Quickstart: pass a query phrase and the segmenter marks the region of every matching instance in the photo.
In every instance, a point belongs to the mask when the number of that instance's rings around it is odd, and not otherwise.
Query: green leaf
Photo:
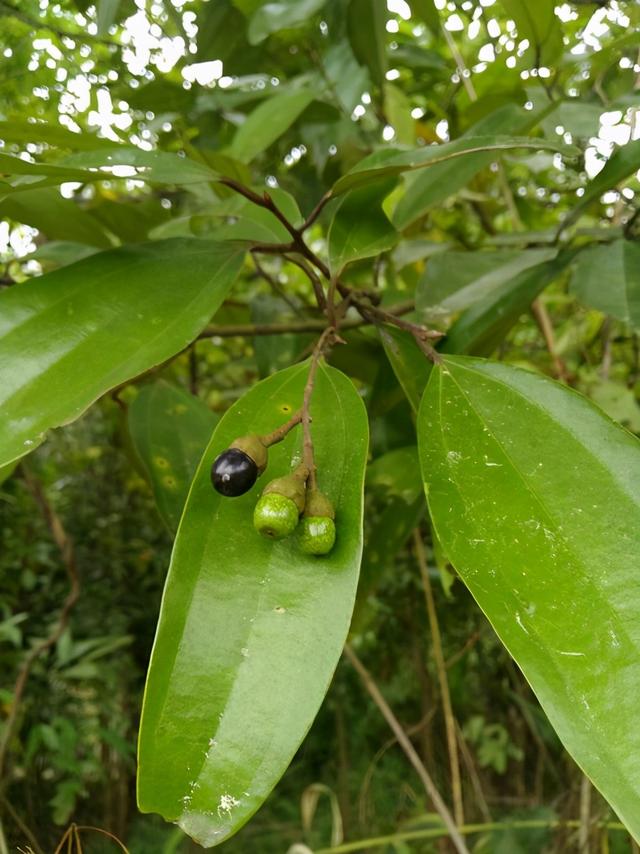
[[[431,364],[420,349],[410,333],[389,325],[381,325],[378,330],[388,359],[398,379],[413,410],[417,412],[430,372]]]
[[[208,207],[215,219],[220,216],[231,217],[233,221],[214,227],[212,236],[218,240],[244,240],[249,242],[284,243],[291,241],[291,236],[280,220],[270,211],[255,204],[251,201],[238,195],[225,200],[214,208]],[[303,219],[295,200],[291,195],[279,188],[269,189],[269,194],[280,210],[292,225],[300,226]]]
[[[575,213],[569,216],[573,219],[577,211],[581,211],[585,206],[597,199],[608,190],[616,186],[635,173],[640,167],[640,138],[629,142],[615,150],[602,169],[587,186],[584,194],[577,205]]]
[[[104,168],[129,167],[139,170],[134,177],[150,183],[187,184],[215,181],[219,174],[203,163],[179,155],[175,153],[155,150],[151,151],[122,146],[118,146],[111,149],[82,152],[67,156],[62,163],[74,167]],[[99,178],[105,178],[104,173]]]
[[[433,371],[418,417],[419,449],[430,511],[439,538],[451,561],[525,675],[567,749],[636,837],[640,839],[640,783],[636,769],[640,735],[637,687],[640,682],[640,595],[634,558],[640,547],[640,448],[638,441],[578,394],[549,379],[502,364],[462,358],[446,358],[443,368]]]
[[[323,57],[324,69],[328,80],[331,85],[331,95],[337,99],[349,116],[360,102],[362,95],[367,89],[369,82],[367,70],[358,63],[348,41],[342,40],[331,47]]]
[[[367,489],[378,490],[386,496],[392,495],[400,498],[407,504],[413,503],[417,498],[422,496],[422,482],[419,472],[418,452],[415,445],[395,449],[384,454],[374,460],[367,468],[366,479]]]
[[[84,131],[80,133],[73,132],[57,124],[46,122],[34,122],[12,118],[8,121],[0,121],[0,139],[6,143],[18,143],[22,144],[42,142],[54,147],[75,150],[114,149],[114,141],[98,137],[94,134]]]
[[[460,170],[460,159],[481,153],[488,163],[495,159],[496,153],[521,149],[554,151],[573,158],[580,152],[577,148],[541,138],[492,135],[490,136],[465,136],[452,142],[426,146],[408,151],[385,148],[366,157],[336,182],[332,189],[332,195],[335,196],[378,180],[387,175],[398,175],[408,171],[450,162],[456,165],[452,168]]]
[[[220,175],[205,165],[170,152],[149,151],[121,146],[115,146],[109,149],[89,150],[70,155],[56,164],[42,163],[32,163],[10,155],[0,154],[0,171],[11,177],[13,181],[0,188],[0,195],[28,191],[71,181],[90,183],[113,178],[111,170],[120,167],[128,167],[137,170],[129,176],[151,183],[173,183],[186,185],[216,180]]]
[[[379,88],[384,85],[387,67],[386,52],[386,28],[387,12],[385,4],[374,0],[350,0],[347,16],[347,23],[349,38],[354,54],[360,63],[368,69],[372,80]]]
[[[24,455],[44,440],[46,430],[73,421],[102,394],[174,355],[190,343],[203,328],[220,305],[243,263],[243,251],[233,244],[221,244],[195,239],[177,239],[105,251],[0,293],[0,405],[3,415],[0,421],[0,466]]]
[[[397,227],[402,230],[422,216],[432,207],[462,189],[478,172],[487,167],[496,159],[495,154],[487,150],[467,155],[463,160],[454,158],[433,166],[428,170],[406,177],[407,189],[394,210],[392,219]],[[453,146],[452,150],[463,150],[467,147],[465,140],[480,137],[498,141],[500,134],[519,134],[529,131],[538,121],[537,113],[525,110],[513,104],[508,104],[489,114],[475,124],[459,139],[446,145]]]
[[[241,161],[248,163],[265,150],[283,134],[284,134],[314,99],[314,93],[309,87],[301,91],[284,92],[265,100],[249,115],[238,129],[229,150],[229,154]]]
[[[87,257],[98,251],[95,247],[73,242],[55,241],[48,241],[28,255],[25,256],[20,260],[25,261],[33,259],[38,261],[45,272],[58,267],[62,267]]]
[[[198,398],[177,387],[159,379],[154,383],[143,386],[128,410],[128,426],[134,447],[142,462],[154,494],[158,510],[171,532],[176,532],[194,473],[217,421],[217,416]]]
[[[398,144],[407,145],[414,145],[416,136],[415,129],[415,122],[411,115],[411,102],[402,89],[389,83],[384,83],[384,110],[388,123],[395,131],[394,139]]]
[[[304,24],[325,5],[326,0],[278,0],[278,2],[267,3],[259,6],[251,17],[247,31],[249,43],[255,45],[265,40],[270,34],[286,29],[290,29]]]
[[[348,193],[339,202],[328,230],[328,250],[330,267],[333,274],[339,275],[346,265],[353,261],[378,255],[394,246],[398,240],[398,234],[382,209],[382,202],[389,193],[395,183],[394,179],[381,181]]]
[[[413,14],[424,22],[437,38],[441,32],[441,28],[439,12],[435,6],[433,0],[411,0],[410,5]]]
[[[461,311],[486,298],[498,288],[524,270],[551,259],[557,254],[557,249],[544,249],[487,251],[452,251],[437,253],[429,261],[416,289],[416,310],[429,321]]]
[[[120,0],[98,0],[97,5],[97,19],[98,35],[103,36],[107,34],[110,28],[116,20],[120,4]]]
[[[535,67],[546,66],[553,66],[561,55],[563,50],[563,34],[560,20],[555,15],[555,0],[536,0],[535,6],[531,4],[530,0],[500,0],[507,15],[515,21],[519,40],[529,40],[529,47],[527,51],[528,58]]]
[[[102,248],[109,248],[113,242],[100,223],[92,214],[70,199],[63,198],[58,189],[50,187],[30,190],[0,199],[0,217],[7,217],[21,223],[27,224],[38,229],[50,240],[69,241]]]
[[[246,44],[245,37],[246,21],[241,12],[228,0],[216,0],[202,6],[198,14],[197,62],[203,62],[217,59],[225,62],[242,43]]]
[[[236,436],[270,431],[300,407],[309,363],[290,368],[259,383],[226,413],[218,426],[196,474],[177,535],[147,681],[139,741],[138,800],[142,812],[154,811],[175,822],[204,847],[220,843],[240,828],[261,805],[286,768],[310,726],[326,692],[346,636],[355,597],[362,546],[362,489],[367,450],[367,422],[364,407],[351,381],[335,369],[320,366],[312,401],[313,430],[320,485],[336,505],[337,543],[332,553],[320,559],[300,553],[296,536],[276,543],[261,538],[252,527],[252,513],[260,486],[238,499],[225,499],[212,490],[209,472],[212,461]],[[301,437],[295,430],[280,444],[271,448],[268,472],[260,483],[286,473],[300,457]]]
[[[587,306],[595,308],[640,330],[640,244],[624,239],[607,244],[590,246],[578,254],[572,276],[570,290]]]
[[[442,347],[443,352],[464,354],[487,355],[491,353],[522,314],[526,312],[535,298],[564,271],[575,254],[574,250],[566,250],[550,260],[527,269],[491,289],[487,296],[464,311],[450,329]]]

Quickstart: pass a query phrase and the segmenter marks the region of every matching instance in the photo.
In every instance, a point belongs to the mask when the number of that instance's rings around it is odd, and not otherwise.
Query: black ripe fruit
[[[255,483],[259,473],[258,465],[248,454],[237,448],[230,448],[219,454],[212,465],[211,474],[211,479],[214,487],[218,492],[227,497],[235,497],[245,494]]]

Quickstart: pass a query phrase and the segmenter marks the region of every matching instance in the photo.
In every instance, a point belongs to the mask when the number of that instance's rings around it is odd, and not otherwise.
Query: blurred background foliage
[[[636,214],[638,179],[630,167],[624,188],[584,194],[615,148],[638,138],[640,5],[636,2],[523,3],[518,0],[388,0],[288,0],[266,4],[250,0],[99,1],[0,0],[0,135],[4,152],[46,162],[100,146],[99,138],[187,156],[259,188],[284,188],[307,214],[333,181],[382,144],[414,146],[454,139],[476,125],[499,134],[514,107],[535,113],[537,127],[550,138],[581,145],[585,158],[569,164],[550,152],[484,162],[464,175],[456,164],[425,189],[414,175],[383,195],[403,240],[375,263],[372,274],[389,302],[415,297],[420,318],[447,328],[478,296],[555,255],[559,239],[579,253],[577,263],[553,277],[533,312],[518,310],[497,336],[475,349],[557,376],[587,394],[631,431],[640,432],[640,325]],[[80,421],[59,431],[13,471],[0,471],[0,707],[9,716],[20,664],[57,621],[69,582],[45,512],[51,507],[74,545],[82,592],[55,647],[35,659],[19,709],[0,787],[3,850],[53,851],[70,823],[108,830],[136,854],[193,851],[196,846],[156,817],[138,815],[135,805],[135,743],[141,694],[172,542],[131,439],[129,414],[138,391],[132,385],[101,400]],[[563,750],[524,679],[433,542],[427,555],[460,754],[466,822],[492,824],[469,838],[474,852],[505,852],[630,851],[628,835],[602,823],[616,819]],[[349,331],[349,351],[335,351],[334,362],[357,380],[370,408],[372,439],[362,580],[351,640],[444,793],[451,789],[441,690],[433,654],[433,633],[410,532],[426,517],[416,473],[412,415],[374,331]],[[265,854],[330,847],[330,841],[390,837],[364,849],[397,853],[447,851],[447,842],[401,836],[438,826],[417,778],[353,670],[343,661],[310,734],[266,805],[224,850]],[[151,187],[136,179],[134,167],[120,166],[103,181],[40,188],[0,198],[0,286],[10,286],[109,246],[181,234],[226,238],[262,227],[257,213],[223,187],[202,182]],[[217,337],[213,333],[152,375],[200,398],[213,420],[258,379],[307,354],[312,335],[294,332],[266,337]],[[308,319],[313,296],[303,272],[282,258],[247,261],[240,284],[215,318],[216,326]],[[114,841],[94,831],[81,832],[86,852],[116,851]],[[371,265],[352,264],[346,278],[362,286],[371,282]],[[614,276],[627,300],[602,297],[602,276]],[[322,249],[326,223],[320,219],[311,236]]]

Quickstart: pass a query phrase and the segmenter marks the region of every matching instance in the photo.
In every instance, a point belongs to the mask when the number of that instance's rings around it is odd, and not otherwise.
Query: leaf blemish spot
[[[224,812],[229,817],[232,809],[241,803],[239,800],[228,794],[221,795],[217,810],[219,817],[221,817]]]
[[[286,612],[286,610],[285,608],[281,606],[276,606],[278,607],[274,608],[274,611],[279,614],[282,614]]]

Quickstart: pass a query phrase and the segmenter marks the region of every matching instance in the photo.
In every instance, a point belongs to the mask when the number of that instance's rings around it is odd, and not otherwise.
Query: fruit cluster
[[[310,472],[306,465],[301,464],[289,475],[272,480],[265,488],[256,505],[253,518],[254,527],[262,535],[270,539],[279,540],[291,535],[297,528],[302,516],[302,524],[299,543],[302,551],[308,554],[323,555],[332,550],[335,540],[335,516],[334,509],[329,499],[316,488],[308,484]],[[255,434],[238,438],[214,460],[211,471],[211,477],[214,488],[225,497],[237,497],[247,492],[267,467],[268,451],[263,439]]]

